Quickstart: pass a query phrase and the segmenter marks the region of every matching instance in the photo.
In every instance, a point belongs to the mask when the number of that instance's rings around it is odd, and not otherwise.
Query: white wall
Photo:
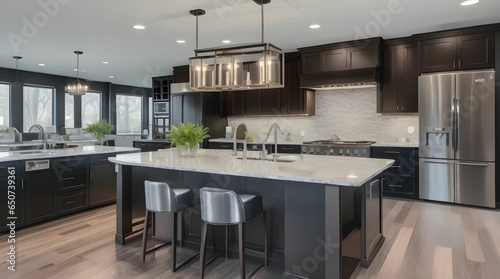
[[[290,132],[292,141],[301,141],[327,139],[333,134],[338,135],[341,140],[373,140],[379,142],[396,142],[397,137],[410,137],[412,142],[418,142],[418,114],[405,115],[401,114],[395,115],[382,114],[376,113],[376,88],[366,88],[362,89],[340,89],[324,91],[316,91],[316,116],[266,117],[259,116],[249,117],[228,117],[228,124],[234,128],[239,123],[244,122],[249,127],[249,131],[258,141],[261,135],[266,132],[272,123],[276,121],[285,133]],[[415,132],[412,136],[407,133],[407,126],[414,126]],[[300,137],[300,131],[304,131],[306,136]],[[287,137],[281,136],[283,140]]]

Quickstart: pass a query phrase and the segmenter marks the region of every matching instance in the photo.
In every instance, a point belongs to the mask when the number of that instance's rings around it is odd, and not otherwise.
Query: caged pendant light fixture
[[[195,90],[199,91],[230,90],[241,90],[275,88],[282,88],[284,80],[284,55],[281,49],[272,44],[264,42],[264,5],[270,3],[270,0],[254,0],[255,3],[261,6],[261,42],[240,45],[226,46],[203,49],[198,49],[198,17],[205,14],[205,11],[201,9],[191,10],[190,14],[196,16],[196,44],[195,57],[190,58],[189,64],[190,68],[190,87]]]
[[[74,51],[74,52],[77,56],[77,69],[76,67],[77,76],[76,80],[68,84],[65,88],[65,92],[71,95],[85,95],[88,89],[88,87],[86,84],[79,80],[79,55],[81,55],[84,53],[81,51]]]

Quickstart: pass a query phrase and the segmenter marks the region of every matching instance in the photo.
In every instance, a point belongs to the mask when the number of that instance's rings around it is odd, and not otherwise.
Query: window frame
[[[132,94],[120,93],[116,93],[115,96],[115,119],[116,119],[115,123],[115,127],[116,135],[142,135],[143,125],[144,110],[143,107],[144,96],[140,95]],[[137,97],[141,99],[140,104],[141,104],[140,109],[141,114],[140,117],[140,130],[136,133],[128,133],[118,132],[118,102],[117,100],[119,96],[132,97]]]
[[[23,84],[22,85],[22,95],[23,93],[22,99],[23,115],[22,126],[23,132],[26,132],[30,129],[26,130],[25,131],[24,122],[25,122],[24,115],[25,104],[24,103],[24,88],[27,87],[34,87],[38,88],[51,89],[52,93],[51,96],[52,100],[51,104],[52,106],[51,125],[54,126],[56,125],[56,109],[57,111],[56,102],[56,89],[58,89],[54,86],[41,85],[35,84],[25,83]]]
[[[103,119],[103,95],[101,91],[94,90],[90,90],[86,92],[88,93],[99,94],[99,103],[100,101],[99,108],[99,117],[98,121],[104,120]],[[84,128],[84,123],[83,118],[84,120],[83,100],[83,96],[81,96],[80,105],[80,116],[81,120],[80,123],[82,127],[80,128]],[[76,112],[76,110],[73,111]]]
[[[12,125],[12,88],[12,84],[8,82],[0,81],[0,85],[6,85],[8,88],[8,107],[7,105],[8,111],[8,123],[4,124],[3,126],[7,127],[11,127]]]

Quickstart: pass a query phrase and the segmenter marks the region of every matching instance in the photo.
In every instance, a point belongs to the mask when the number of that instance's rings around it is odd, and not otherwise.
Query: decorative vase
[[[186,146],[178,146],[177,148],[181,157],[195,157],[196,155],[196,153],[199,147],[197,146],[193,147],[195,148],[190,148]]]

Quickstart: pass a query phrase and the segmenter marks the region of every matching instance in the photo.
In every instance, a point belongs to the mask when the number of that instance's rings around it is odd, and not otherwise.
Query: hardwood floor
[[[440,278],[498,278],[500,273],[500,211],[433,203],[384,199],[384,232],[386,240],[377,257],[368,269],[358,268],[351,278]],[[7,249],[7,234],[0,235],[0,252],[3,256],[0,265],[0,278],[145,278],[191,279],[198,278],[198,261],[195,260],[175,273],[171,273],[170,248],[166,247],[148,255],[145,265],[141,261],[140,239],[133,240],[125,246],[114,244],[115,218],[115,206],[105,207],[19,230],[16,235],[17,253],[17,261],[16,272],[9,271],[5,256]],[[229,278],[239,278],[239,262],[235,259],[225,261],[222,257],[206,268],[206,278],[212,279]],[[283,278],[283,271],[273,267],[267,267],[259,270],[252,278],[259,279]],[[257,266],[247,263],[247,268],[250,273]]]

